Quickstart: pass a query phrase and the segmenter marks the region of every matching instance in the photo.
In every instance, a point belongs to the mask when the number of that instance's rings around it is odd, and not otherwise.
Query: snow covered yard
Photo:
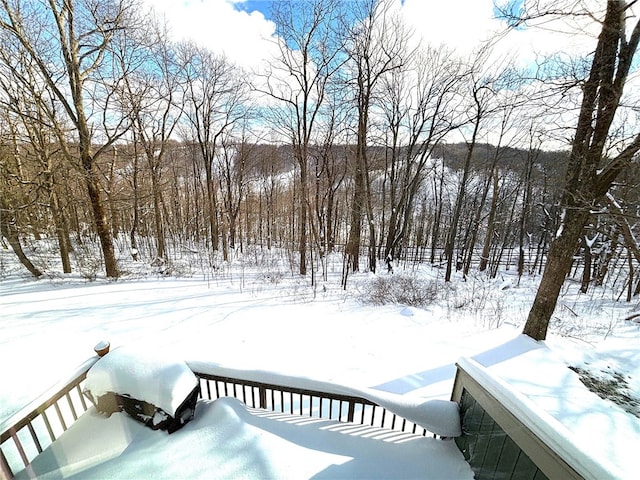
[[[634,455],[640,442],[640,419],[613,402],[589,392],[571,366],[603,378],[622,377],[632,399],[640,393],[640,326],[623,320],[633,306],[606,300],[605,295],[577,296],[569,286],[558,309],[550,338],[541,345],[519,335],[536,285],[526,278],[519,287],[507,271],[496,281],[473,279],[453,282],[452,286],[438,284],[438,295],[433,304],[422,308],[393,304],[379,306],[363,305],[356,292],[367,290],[371,275],[352,276],[347,292],[342,291],[335,277],[315,289],[297,277],[272,280],[257,271],[245,271],[189,278],[145,278],[90,282],[77,278],[34,281],[13,275],[0,281],[0,361],[3,365],[0,418],[7,418],[93,354],[91,347],[104,338],[114,346],[125,345],[156,349],[190,361],[206,362],[238,370],[259,371],[322,382],[421,399],[449,399],[457,359],[471,356],[561,421],[593,457],[614,466],[622,478],[631,478],[635,471]],[[210,413],[224,423],[232,416],[254,420],[255,414],[229,402]],[[439,272],[428,267],[420,275],[437,280]]]

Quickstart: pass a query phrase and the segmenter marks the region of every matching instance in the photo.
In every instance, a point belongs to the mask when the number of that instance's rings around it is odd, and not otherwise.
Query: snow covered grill
[[[366,425],[425,436],[429,433],[426,429],[390,411],[378,404],[363,397],[339,394],[316,390],[245,380],[195,371],[195,375],[200,378],[202,398],[212,400],[224,397],[234,397],[250,407],[264,409],[270,411]]]

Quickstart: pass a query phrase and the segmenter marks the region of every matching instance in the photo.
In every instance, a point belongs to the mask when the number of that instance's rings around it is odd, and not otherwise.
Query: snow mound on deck
[[[115,349],[97,361],[87,374],[85,389],[94,399],[111,392],[141,400],[156,406],[173,416],[186,398],[198,384],[197,378],[184,361],[170,359],[164,351],[161,356],[152,352],[123,346]]]
[[[250,409],[235,398],[221,398],[213,401],[199,400],[194,419],[173,435],[144,428],[125,414],[118,413],[106,418],[95,414],[85,415],[54,443],[56,451],[37,458],[31,475],[43,480],[71,478],[235,479],[254,479],[295,480],[305,478],[328,479],[359,479],[422,478],[472,480],[473,473],[453,441],[446,441],[359,425]],[[63,462],[81,445],[86,461],[70,465]],[[90,454],[103,451],[105,445],[114,447],[108,456]],[[29,472],[24,471],[17,478],[30,478]]]

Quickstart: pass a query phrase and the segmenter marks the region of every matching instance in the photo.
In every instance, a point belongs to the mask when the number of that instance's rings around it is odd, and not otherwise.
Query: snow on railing
[[[349,386],[297,376],[261,370],[248,370],[225,367],[217,364],[188,361],[189,368],[201,377],[220,378],[220,383],[212,386],[224,387],[224,378],[244,379],[235,387],[230,383],[226,388],[250,388],[254,390],[227,393],[213,397],[229,395],[241,399],[251,394],[252,403],[244,402],[251,406],[260,407],[283,413],[302,414],[321,418],[352,422],[421,435],[431,434],[442,437],[455,437],[461,434],[458,404],[449,400],[429,399],[412,395],[402,395],[370,388]],[[208,385],[202,385],[204,391]]]
[[[202,398],[211,400],[227,396],[236,398],[252,408],[258,408],[275,412],[347,422],[378,427],[425,436],[429,431],[414,423],[389,411],[375,402],[363,397],[333,393],[323,391],[235,378],[195,371],[196,376],[200,378]]]
[[[476,478],[493,478],[506,457],[517,457],[505,478],[516,475],[521,457],[526,457],[548,478],[616,478],[616,468],[591,459],[579,449],[570,432],[556,420],[475,361],[463,358],[459,361],[451,402],[408,398],[369,389],[359,389],[267,372],[229,369],[208,363],[187,362],[199,379],[202,398],[212,400],[226,396],[236,398],[250,407],[288,414],[307,416],[384,428],[411,434],[426,435],[433,430],[445,436],[457,436],[454,430],[459,429],[458,403],[463,417],[463,435],[456,438],[456,442],[476,473]],[[73,374],[16,414],[0,424],[0,477],[9,479],[20,470],[29,469],[30,462],[68,429],[90,406],[82,394],[87,372],[98,358],[93,357],[80,366]],[[480,411],[482,428],[487,418],[497,424],[470,436],[464,421],[470,409]],[[475,456],[472,450],[496,444],[502,445],[500,453],[486,451]],[[525,454],[504,455],[505,444]],[[495,434],[499,430],[506,434],[499,438]],[[489,457],[495,457],[493,462],[487,462]]]

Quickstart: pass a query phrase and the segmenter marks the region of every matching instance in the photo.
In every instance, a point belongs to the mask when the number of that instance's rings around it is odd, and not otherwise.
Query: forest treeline
[[[72,272],[79,262],[79,245],[98,244],[106,276],[119,277],[118,257],[169,264],[186,252],[198,252],[213,268],[247,248],[287,250],[293,270],[302,275],[327,273],[324,261],[333,251],[344,255],[343,284],[352,271],[387,269],[385,263],[408,259],[442,265],[447,282],[454,270],[478,270],[494,277],[506,260],[515,264],[520,275],[541,272],[551,243],[563,226],[567,194],[575,164],[571,148],[587,70],[582,59],[530,73],[483,44],[467,59],[441,46],[420,44],[393,9],[393,2],[381,0],[338,1],[273,2],[272,18],[275,24],[275,56],[250,73],[201,45],[172,42],[162,23],[133,0],[1,0],[0,13],[0,223],[3,239],[36,277],[44,268],[31,260],[28,245],[41,238],[54,239],[64,273]],[[609,281],[629,300],[640,292],[638,229],[638,167],[631,162],[621,166],[610,188],[591,203],[579,241],[573,245],[572,263],[581,270],[583,291]],[[634,136],[630,103],[603,142],[603,159],[618,159]]]

